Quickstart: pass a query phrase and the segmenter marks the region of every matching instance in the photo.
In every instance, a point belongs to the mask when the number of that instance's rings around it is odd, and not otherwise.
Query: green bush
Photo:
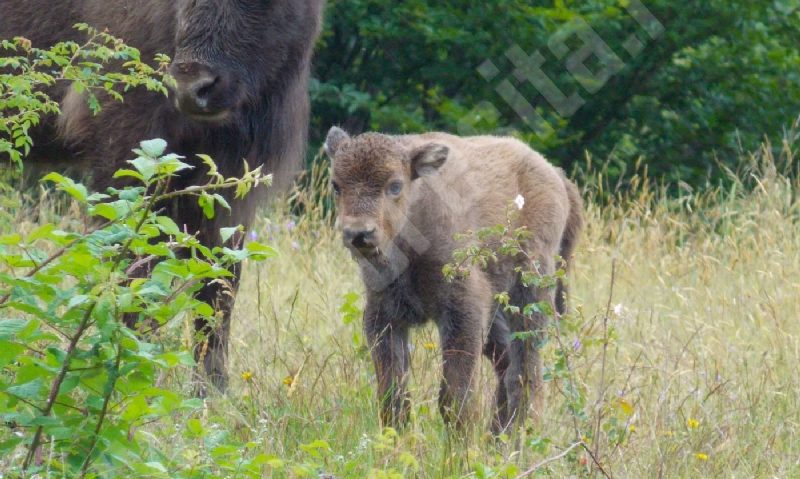
[[[82,231],[64,231],[47,222],[24,236],[15,233],[0,238],[0,416],[13,433],[0,442],[0,456],[9,458],[7,470],[30,474],[44,471],[83,476],[90,472],[127,469],[138,474],[150,474],[176,466],[159,460],[162,455],[138,429],[173,413],[198,409],[200,402],[159,386],[165,376],[178,367],[193,365],[192,355],[175,339],[182,320],[201,318],[214,322],[215,311],[192,296],[206,281],[224,281],[231,276],[230,267],[247,259],[262,260],[274,254],[272,248],[252,241],[239,250],[228,246],[209,248],[201,244],[194,235],[183,232],[170,218],[159,213],[163,201],[178,196],[192,196],[213,207],[219,189],[236,187],[239,197],[263,179],[257,170],[240,180],[222,178],[212,170],[208,183],[178,191],[166,190],[171,177],[190,167],[175,154],[163,155],[167,144],[161,140],[143,141],[129,170],[120,170],[116,176],[134,178],[138,185],[119,189],[110,188],[106,194],[89,193],[86,187],[54,172],[44,177],[88,212],[88,227]],[[228,227],[221,232],[226,241],[240,230]],[[135,323],[140,334],[126,327],[126,319]],[[198,428],[191,420],[187,425],[190,434]]]
[[[5,154],[21,168],[23,158],[30,151],[33,141],[29,133],[30,129],[40,123],[43,116],[60,113],[59,104],[49,96],[48,89],[60,83],[69,83],[77,92],[85,94],[92,112],[97,113],[101,107],[99,95],[107,96],[121,102],[123,93],[132,88],[143,86],[149,90],[167,93],[163,82],[169,58],[163,55],[156,56],[158,68],[154,68],[141,60],[139,51],[106,32],[101,32],[84,24],[79,24],[75,27],[86,34],[88,40],[83,44],[72,42],[61,42],[48,49],[35,48],[28,39],[18,37],[12,40],[0,39],[0,95],[0,155]],[[119,64],[122,68],[108,68]]]
[[[233,188],[238,199],[262,182],[270,182],[259,170],[247,171],[242,179],[221,177],[211,158],[200,156],[209,171],[207,183],[176,191],[168,188],[171,178],[192,167],[175,154],[165,154],[167,143],[157,139],[142,142],[128,168],[115,173],[132,186],[100,193],[55,172],[42,179],[66,195],[83,217],[83,227],[67,228],[45,221],[29,232],[0,236],[0,423],[0,470],[9,477],[26,477],[37,474],[67,477],[110,477],[126,472],[147,477],[228,477],[233,470],[259,478],[266,456],[246,457],[248,448],[218,435],[213,438],[193,416],[203,403],[163,386],[164,380],[194,365],[190,341],[180,341],[183,322],[201,318],[213,324],[216,311],[193,296],[207,281],[227,282],[231,267],[247,259],[262,260],[275,254],[272,248],[254,241],[241,245],[241,226],[221,229],[226,245],[209,249],[161,213],[164,203],[182,196],[196,198],[208,218],[229,205],[218,191]],[[159,56],[157,70],[140,61],[139,52],[110,35],[78,24],[88,37],[86,44],[61,43],[48,50],[39,50],[22,38],[2,42],[2,50],[15,53],[0,60],[0,148],[18,168],[5,170],[4,179],[12,179],[33,144],[29,131],[47,115],[59,113],[59,106],[48,94],[50,88],[63,80],[85,95],[94,113],[101,108],[99,97],[121,100],[125,90],[141,86],[164,93],[166,57]],[[185,437],[205,440],[206,451],[187,461],[185,456],[167,454],[147,429],[155,423]],[[3,184],[4,201],[11,189]]]

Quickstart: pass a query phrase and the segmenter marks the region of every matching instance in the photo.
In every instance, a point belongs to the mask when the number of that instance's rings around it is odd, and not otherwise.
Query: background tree
[[[504,0],[487,2],[413,0],[400,3],[383,0],[331,0],[328,5],[327,24],[316,62],[316,79],[311,87],[315,114],[312,127],[312,140],[319,143],[330,124],[340,124],[355,132],[374,128],[395,133],[435,129],[479,132],[512,132],[568,168],[587,152],[610,162],[610,174],[620,176],[634,160],[644,156],[652,174],[697,183],[720,174],[717,161],[734,162],[739,149],[755,149],[766,132],[778,135],[800,112],[800,0],[723,0],[674,2],[667,0],[650,0],[643,2],[662,28],[653,39],[631,13],[635,0],[541,1]],[[619,60],[605,85],[569,73],[566,55],[559,60],[550,46],[562,40],[572,52],[580,48],[579,33],[594,32]],[[505,53],[516,46],[528,55],[538,52],[545,58],[542,69],[566,97],[577,93],[584,103],[573,113],[560,115],[532,83],[513,77],[514,66]],[[506,79],[553,129],[545,135],[532,129],[496,89]],[[477,68],[489,59],[501,73],[487,81]],[[585,63],[594,75],[610,63],[591,59]],[[632,55],[625,43],[634,35],[644,46]]]

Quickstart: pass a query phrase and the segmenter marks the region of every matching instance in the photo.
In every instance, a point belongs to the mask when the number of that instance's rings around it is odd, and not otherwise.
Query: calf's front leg
[[[381,422],[383,426],[389,426],[397,428],[403,427],[408,422],[410,407],[410,402],[406,388],[410,357],[408,345],[408,327],[404,325],[394,325],[385,318],[373,311],[368,306],[364,319],[365,332],[371,352],[377,377]]]
[[[464,301],[460,303],[452,303],[442,312],[438,322],[443,360],[443,378],[441,384],[439,399],[439,409],[446,423],[462,428],[470,422],[471,412],[468,402],[475,385],[475,373],[482,353],[484,342],[484,329],[486,310],[474,301]]]

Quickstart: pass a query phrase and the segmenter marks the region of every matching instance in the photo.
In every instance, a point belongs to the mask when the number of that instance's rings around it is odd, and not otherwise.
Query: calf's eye
[[[341,191],[339,185],[335,182],[332,183],[334,193],[336,196],[340,195]]]
[[[402,191],[403,187],[403,183],[400,181],[393,181],[388,185],[387,189],[387,193],[390,195],[395,196],[399,195]]]

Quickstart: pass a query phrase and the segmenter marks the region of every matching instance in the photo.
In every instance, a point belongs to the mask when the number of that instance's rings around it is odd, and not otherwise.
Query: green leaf
[[[22,241],[22,237],[18,234],[11,234],[9,235],[4,235],[0,237],[0,245],[12,246],[19,245]]]
[[[171,218],[164,216],[158,216],[156,219],[157,224],[160,226],[160,230],[165,234],[173,236],[178,236],[181,232],[178,226]]]
[[[67,306],[70,310],[71,309],[81,305],[86,304],[89,300],[90,298],[86,295],[77,295],[70,298],[70,299]]]
[[[113,177],[116,179],[121,178],[127,177],[131,177],[137,179],[142,182],[146,181],[143,175],[137,171],[132,170],[128,169],[123,169],[116,171]]]
[[[231,208],[229,204],[225,198],[222,195],[218,194],[214,194],[213,197],[222,207],[229,211],[231,210]]]
[[[43,378],[37,378],[29,382],[15,386],[10,387],[6,389],[6,393],[12,396],[28,400],[38,400],[43,387]]]
[[[167,469],[164,465],[159,462],[148,462],[144,464],[144,465],[152,471],[155,471],[164,473],[168,473]]]
[[[193,438],[199,438],[205,436],[205,430],[201,422],[197,418],[192,418],[187,421],[186,425],[189,436]]]
[[[133,160],[129,161],[140,174],[145,182],[150,181],[155,174],[157,169],[157,164],[155,160],[146,156],[141,156]]]
[[[19,355],[23,354],[26,348],[20,344],[3,340],[0,340],[0,367],[4,367],[9,364],[19,359]]]
[[[13,338],[17,333],[23,330],[29,321],[22,319],[0,319],[0,340],[5,340]]]
[[[331,450],[329,443],[323,440],[316,440],[308,444],[300,444],[299,448],[315,458],[321,457],[325,453]]]
[[[278,254],[277,250],[272,247],[259,242],[251,241],[253,242],[249,242],[245,245],[245,249],[256,259],[261,260],[276,257]]]
[[[236,232],[243,231],[243,227],[241,226],[234,227],[222,228],[221,227],[220,232],[221,238],[223,243],[227,242]]]
[[[111,221],[116,220],[119,216],[115,208],[109,204],[105,203],[102,203],[92,206],[89,211],[92,216],[100,216],[106,219]]]
[[[215,215],[214,201],[214,197],[205,192],[203,192],[198,200],[198,203],[207,219],[213,219]]]
[[[166,150],[167,146],[167,142],[162,139],[151,139],[153,140],[142,141],[140,144],[141,149],[145,154],[151,158],[157,158],[163,155]]]
[[[65,192],[81,203],[87,202],[88,192],[85,186],[79,183],[74,182],[73,180],[56,173],[51,173],[42,178],[42,181],[49,181],[55,183],[58,189]]]
[[[36,228],[27,236],[26,240],[30,244],[40,239],[49,238],[51,234],[57,228],[51,223],[47,223]]]
[[[137,395],[128,402],[122,415],[122,418],[127,421],[133,421],[149,413],[150,409],[145,397],[141,395]]]

